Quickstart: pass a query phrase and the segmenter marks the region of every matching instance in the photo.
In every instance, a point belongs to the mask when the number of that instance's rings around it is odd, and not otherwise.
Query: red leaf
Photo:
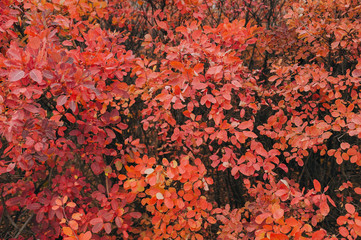
[[[206,83],[196,82],[195,81],[193,82],[192,83],[193,88],[197,90],[201,90],[205,89],[208,85]]]
[[[168,30],[168,26],[166,22],[162,21],[158,21],[157,24],[159,27],[165,30]]]
[[[115,220],[115,222],[118,228],[121,228],[123,224],[123,220],[119,217],[116,217]]]
[[[14,70],[10,72],[8,78],[9,76],[9,81],[12,82],[13,82],[17,81],[21,79],[25,76],[25,72],[21,70]]]
[[[40,209],[41,205],[38,203],[32,203],[26,206],[29,210],[36,210]]]
[[[133,212],[129,213],[129,217],[130,216],[133,218],[139,219],[142,215],[140,212]]]
[[[104,169],[100,167],[99,163],[95,162],[91,164],[91,168],[94,173],[94,174],[98,175],[102,173]]]
[[[208,94],[204,95],[201,99],[200,103],[202,104],[200,105],[203,105],[207,102],[216,103],[216,99],[212,96],[214,95]]]
[[[38,211],[37,215],[36,216],[36,221],[39,223],[43,220],[44,216],[44,212],[42,211]]]
[[[244,136],[251,138],[257,138],[258,137],[254,132],[248,131],[243,131]]]
[[[349,148],[350,148],[350,144],[346,142],[342,142],[340,146],[341,148],[341,149],[345,150]]]
[[[238,125],[238,128],[241,130],[247,129],[247,128],[251,130],[253,129],[253,121],[251,120],[247,121],[245,121]]]
[[[30,78],[39,84],[41,84],[43,80],[43,78],[42,74],[39,70],[35,69],[34,69],[32,70],[31,70],[29,74]]]
[[[24,109],[32,113],[39,113],[40,109],[39,111],[39,108],[32,104],[26,104],[24,107]]]
[[[16,197],[12,198],[6,201],[6,205],[9,206],[14,206],[20,204],[23,200],[24,202],[24,197]]]
[[[319,208],[320,206],[320,211],[323,216],[327,216],[330,210],[329,206],[328,205],[326,200],[321,202]]]
[[[348,220],[349,219],[345,216],[339,216],[337,219],[337,224],[340,225],[344,225]]]
[[[220,73],[222,71],[223,67],[224,66],[212,66],[214,67],[210,67],[207,72],[206,74],[212,75],[215,74],[213,75]]]
[[[138,88],[142,88],[145,83],[146,83],[146,79],[143,77],[138,77],[135,82],[135,83]]]
[[[313,182],[315,191],[318,192],[322,191],[321,190],[321,185],[318,180],[314,179]]]
[[[217,221],[215,218],[210,216],[210,217],[207,218],[207,221],[212,224],[215,224]]]
[[[339,232],[343,237],[347,237],[349,235],[349,231],[346,229],[348,228],[346,228],[342,226],[343,227],[339,227]]]
[[[355,207],[351,204],[345,204],[345,209],[346,209],[348,213],[353,214],[355,213]]]
[[[68,121],[72,123],[75,123],[76,121],[75,117],[71,114],[69,113],[65,113],[65,115]]]
[[[95,218],[89,221],[91,222],[88,222],[92,225],[98,224],[99,223],[103,223],[103,219],[99,217],[97,218]]]
[[[107,234],[109,234],[111,231],[111,224],[109,223],[105,223],[104,225],[104,229]]]
[[[103,227],[103,222],[98,222],[100,223],[97,223],[93,226],[92,231],[94,233],[98,233]]]

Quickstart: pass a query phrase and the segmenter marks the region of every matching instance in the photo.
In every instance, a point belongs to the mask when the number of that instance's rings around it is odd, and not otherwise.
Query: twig
[[[28,224],[30,220],[31,220],[34,215],[34,213],[31,213],[31,215],[29,217],[22,226],[19,230],[17,234],[16,233],[15,238],[18,238],[21,233]]]

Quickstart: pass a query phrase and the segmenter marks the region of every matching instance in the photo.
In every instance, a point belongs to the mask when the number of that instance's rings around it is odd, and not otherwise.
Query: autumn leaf
[[[346,209],[348,213],[353,214],[355,213],[355,207],[351,204],[347,203],[346,205],[345,203],[345,209]]]
[[[36,70],[38,69],[35,69],[31,70],[29,74],[30,78],[39,84],[41,84],[43,81],[43,76],[41,72],[42,71]]]
[[[313,182],[315,191],[317,192],[321,192],[321,185],[318,180],[314,179]]]
[[[69,227],[63,227],[62,230],[65,235],[69,236],[73,236],[74,234],[71,228]]]
[[[25,72],[21,70],[13,70],[9,73],[8,80],[11,82],[15,82],[21,79],[25,76]]]

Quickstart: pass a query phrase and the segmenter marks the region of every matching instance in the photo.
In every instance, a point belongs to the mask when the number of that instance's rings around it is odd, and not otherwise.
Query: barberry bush
[[[361,132],[361,2],[357,0],[289,0],[8,0],[1,0],[0,5],[0,239],[64,239],[68,240],[111,239],[251,239],[262,240],[313,239],[356,239],[361,236],[360,196]]]

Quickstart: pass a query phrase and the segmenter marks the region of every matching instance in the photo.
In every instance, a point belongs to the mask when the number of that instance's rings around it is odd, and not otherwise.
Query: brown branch
[[[28,224],[34,215],[34,213],[31,213],[31,215],[29,217],[22,226],[19,230],[17,234],[16,233],[15,238],[18,238],[21,233]]]

